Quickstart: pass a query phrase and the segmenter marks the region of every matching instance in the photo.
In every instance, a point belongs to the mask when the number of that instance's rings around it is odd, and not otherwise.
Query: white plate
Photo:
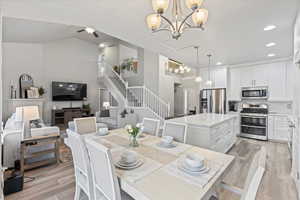
[[[200,171],[192,171],[186,168],[182,162],[178,162],[177,166],[179,170],[180,170],[190,175],[195,176],[200,176],[200,175],[208,173],[210,169],[209,168],[204,166],[204,168]]]
[[[103,133],[98,132],[94,135],[99,136],[104,136],[108,135],[109,132]]]
[[[140,161],[138,160],[137,160],[131,163],[124,162],[120,160],[119,159],[118,163],[120,166],[129,167],[134,166]]]
[[[169,144],[163,143],[164,142],[160,142],[156,144],[158,147],[165,148],[175,148],[177,145],[173,143]]]
[[[117,162],[116,161],[115,166],[121,169],[128,170],[134,169],[140,167],[144,162],[142,160],[138,160],[136,164],[132,166],[123,166],[119,164],[121,163]]]
[[[183,167],[187,170],[193,172],[200,172],[206,169],[206,167],[204,164],[202,167],[198,168],[191,167],[187,165],[187,164],[183,162],[181,165],[183,166],[181,167]]]

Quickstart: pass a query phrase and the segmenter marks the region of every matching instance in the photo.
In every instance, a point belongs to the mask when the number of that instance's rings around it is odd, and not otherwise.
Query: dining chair
[[[144,130],[143,128],[143,133],[149,134],[154,136],[158,136],[160,125],[160,120],[156,119],[148,118],[143,118],[142,125],[143,123]]]
[[[261,147],[260,151],[256,153],[251,163],[247,176],[244,187],[243,189],[230,185],[224,182],[221,183],[221,188],[222,188],[238,195],[241,196],[240,200],[255,200],[258,189],[264,174],[266,166],[266,151],[265,147]],[[222,199],[222,196],[215,198],[218,199]]]
[[[96,117],[87,117],[85,118],[78,118],[74,119],[75,128],[75,132],[77,132],[79,134],[85,134],[98,132],[97,131]]]
[[[187,125],[182,123],[172,122],[168,121],[165,121],[163,131],[162,136],[172,136],[176,142],[186,143],[187,129]]]
[[[112,157],[109,149],[99,143],[97,143],[91,139],[86,139],[86,143],[89,155],[92,172],[92,175],[94,183],[94,194],[96,200],[100,199],[111,200],[134,200],[128,194],[120,190],[119,183],[117,177],[115,173],[115,169],[113,165]]]
[[[93,188],[94,190],[92,175],[90,164],[89,165],[90,162],[84,139],[84,136],[77,133],[69,129],[67,129],[68,141],[68,143],[71,149],[72,153],[74,167],[76,184],[75,195],[74,200],[78,200],[81,199],[81,191],[84,191],[89,200],[94,200],[94,193]]]

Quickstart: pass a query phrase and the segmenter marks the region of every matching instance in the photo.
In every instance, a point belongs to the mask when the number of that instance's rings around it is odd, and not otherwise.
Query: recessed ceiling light
[[[272,53],[271,53],[266,56],[271,57],[273,57],[277,55],[273,53]]]
[[[101,48],[104,48],[106,46],[104,45],[106,44],[103,43],[99,44],[100,49]]]
[[[264,31],[270,31],[275,29],[277,27],[274,25],[266,25],[268,26],[264,27]]]
[[[218,66],[222,65],[222,62],[217,62],[216,65]]]
[[[86,27],[85,30],[87,33],[91,34],[95,32],[95,30],[94,29],[90,27]]]
[[[276,43],[272,42],[269,43],[264,46],[268,47],[271,47],[276,45]]]

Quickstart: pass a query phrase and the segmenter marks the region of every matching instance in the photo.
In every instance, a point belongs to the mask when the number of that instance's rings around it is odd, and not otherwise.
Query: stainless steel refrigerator
[[[200,97],[199,108],[200,108],[199,112],[202,113],[214,113],[225,114],[226,112],[226,90],[225,88],[221,88],[219,89],[204,89],[200,91]]]

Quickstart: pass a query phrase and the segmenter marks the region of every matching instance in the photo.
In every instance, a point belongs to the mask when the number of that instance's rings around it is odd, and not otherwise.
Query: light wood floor
[[[257,141],[255,140],[239,139],[237,144],[228,153],[236,156],[235,162],[229,174],[225,178],[225,182],[242,188],[243,186],[251,160],[255,152],[259,150],[261,146],[265,146],[267,150],[267,168],[256,199],[259,200],[297,200],[297,193],[293,182],[290,176],[290,170],[291,166],[288,149],[286,144]],[[74,172],[71,158],[68,158],[69,153],[67,148],[63,146],[62,151],[66,158],[63,158],[64,162],[58,165],[54,165],[34,170],[26,173],[25,175],[37,178],[31,182],[25,183],[23,191],[5,197],[5,200],[73,200],[73,197],[75,189],[75,180],[73,174]],[[221,195],[221,199],[232,200],[239,199],[238,197],[226,191],[222,191]]]

